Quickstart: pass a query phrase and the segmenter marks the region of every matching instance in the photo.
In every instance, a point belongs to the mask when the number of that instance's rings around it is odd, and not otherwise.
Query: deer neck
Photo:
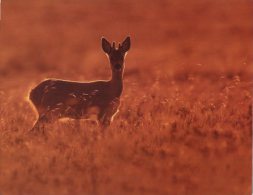
[[[114,96],[119,97],[121,95],[123,88],[123,72],[112,72],[112,76],[110,81],[111,83],[112,91],[113,95],[116,95]]]

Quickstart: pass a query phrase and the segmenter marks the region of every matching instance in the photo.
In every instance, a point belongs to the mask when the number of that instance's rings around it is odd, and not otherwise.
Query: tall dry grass
[[[0,35],[0,194],[8,195],[49,194],[77,195],[86,194],[109,194],[122,195],[126,194],[197,195],[247,195],[251,193],[252,105],[252,3],[246,0],[214,1],[209,0],[201,1],[126,1],[58,1],[41,0],[21,2],[14,1],[2,2],[2,17]],[[93,123],[82,121],[80,130],[76,128],[74,121],[61,121],[48,125],[45,136],[31,136],[26,134],[37,117],[26,98],[30,88],[46,77],[55,77],[64,79],[79,80],[105,79],[109,77],[110,70],[100,45],[100,38],[103,34],[110,39],[120,41],[129,33],[134,41],[127,57],[121,108],[112,125],[103,132]]]

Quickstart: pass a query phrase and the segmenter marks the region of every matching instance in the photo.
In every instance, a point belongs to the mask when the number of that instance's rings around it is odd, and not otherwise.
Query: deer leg
[[[108,121],[108,117],[106,111],[107,110],[103,110],[103,112],[102,110],[98,116],[98,123],[101,128],[105,128],[109,126],[110,124]]]
[[[35,122],[34,126],[30,129],[31,134],[32,133],[38,132],[42,130],[43,134],[44,132],[45,125],[44,122],[40,120],[40,118]]]
[[[117,108],[119,107],[110,107],[108,108],[107,108],[105,112],[102,113],[98,119],[99,123],[102,128],[108,128],[106,127],[110,126],[112,120],[114,115],[117,113]]]
[[[51,122],[50,117],[49,119],[46,115],[42,114],[44,115],[40,115],[39,117],[30,131],[31,132],[37,132],[42,131],[43,135],[44,134],[45,126],[45,124]]]
[[[99,118],[99,122],[100,126],[104,129],[108,127],[109,126],[110,126],[111,121],[111,117],[109,117],[109,116],[105,114],[100,120]]]
[[[117,98],[114,99],[114,100],[110,102],[106,108],[100,113],[98,119],[99,123],[102,128],[105,128],[109,126],[114,116],[118,111],[118,109],[120,104],[120,100]]]

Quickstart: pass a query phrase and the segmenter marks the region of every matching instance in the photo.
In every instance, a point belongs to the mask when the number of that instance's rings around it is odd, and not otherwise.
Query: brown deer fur
[[[31,90],[29,98],[33,104],[39,116],[32,130],[38,128],[45,123],[52,122],[61,118],[84,119],[88,119],[93,115],[100,125],[104,127],[109,126],[114,116],[117,112],[120,104],[120,97],[122,93],[123,87],[124,60],[126,53],[130,48],[130,37],[127,37],[118,48],[115,48],[115,43],[111,44],[104,38],[102,38],[102,47],[105,53],[108,55],[112,72],[111,80],[105,80],[89,82],[79,82],[54,79],[48,79],[43,81],[37,86]]]

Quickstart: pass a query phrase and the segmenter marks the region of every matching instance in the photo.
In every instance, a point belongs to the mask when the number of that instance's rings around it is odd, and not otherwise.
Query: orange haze
[[[53,195],[57,194],[66,195],[141,195],[250,195],[251,191],[252,105],[252,62],[253,47],[252,1],[248,0],[137,0],[122,1],[110,0],[39,0],[15,1],[7,0],[2,2],[2,17],[0,23],[0,185],[0,194],[7,195]],[[30,136],[26,134],[36,120],[36,113],[25,99],[30,89],[46,78],[57,78],[82,81],[110,78],[110,67],[101,47],[101,37],[105,36],[111,41],[122,41],[127,35],[131,36],[132,46],[126,58],[126,66],[124,78],[124,89],[120,111],[111,126],[102,134],[100,129],[92,122],[82,122],[80,130],[76,129],[74,121],[61,121],[48,125],[45,136]]]

